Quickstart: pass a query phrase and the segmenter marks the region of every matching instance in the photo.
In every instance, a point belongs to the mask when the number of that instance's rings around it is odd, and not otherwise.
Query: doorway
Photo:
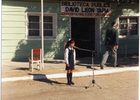
[[[77,47],[91,50],[95,50],[95,18],[76,18],[72,17],[71,20],[71,38],[75,39],[75,46],[77,46]],[[87,57],[91,57],[91,52],[84,51],[78,50],[76,50],[76,57],[78,58]]]

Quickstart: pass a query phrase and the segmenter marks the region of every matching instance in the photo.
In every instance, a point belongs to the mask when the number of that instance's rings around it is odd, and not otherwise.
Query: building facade
[[[138,51],[139,37],[139,3],[132,2],[119,4],[114,2],[109,3],[105,3],[97,5],[97,2],[93,0],[86,1],[80,0],[75,1],[75,0],[71,1],[67,0],[63,2],[59,0],[44,0],[44,55],[44,59],[64,59],[64,42],[73,37],[76,41],[76,46],[87,49],[99,51],[94,56],[101,56],[104,52],[104,39],[106,30],[110,27],[110,23],[114,21],[116,22],[119,35],[119,45],[118,54],[138,54],[139,50]],[[2,60],[23,61],[28,61],[28,58],[31,54],[31,49],[36,48],[41,48],[41,5],[40,0],[3,0],[2,3]],[[91,56],[89,53],[77,50],[77,57],[87,57]],[[105,12],[105,14],[95,13],[97,11],[94,9],[98,9],[98,12]],[[82,13],[78,13],[80,8]],[[89,9],[89,5],[93,6]]]

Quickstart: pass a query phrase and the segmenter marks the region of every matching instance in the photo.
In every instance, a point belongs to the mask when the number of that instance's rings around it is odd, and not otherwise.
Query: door
[[[75,38],[75,46],[77,46],[77,47],[91,50],[95,50],[95,18],[71,18],[71,36],[74,40]],[[91,57],[91,52],[84,51],[78,50],[76,50],[76,54],[77,58],[86,57]]]

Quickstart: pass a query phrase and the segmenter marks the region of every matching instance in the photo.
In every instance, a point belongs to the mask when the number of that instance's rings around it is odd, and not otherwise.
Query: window
[[[39,13],[28,13],[27,16],[27,39],[41,39],[41,35],[42,37],[41,32],[41,14]],[[44,39],[54,39],[56,38],[57,30],[57,14],[44,14],[43,18],[44,17],[43,23],[44,25]]]
[[[119,31],[118,29],[119,33],[119,37],[137,37],[138,35],[138,24],[139,20],[138,22],[138,17],[119,17]]]

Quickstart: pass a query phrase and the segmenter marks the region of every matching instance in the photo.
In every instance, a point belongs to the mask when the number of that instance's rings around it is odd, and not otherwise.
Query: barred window
[[[138,34],[138,17],[119,17],[119,36],[126,36],[124,37],[128,36],[126,37],[137,36]]]
[[[27,34],[27,38],[30,39],[41,39],[41,35],[42,37],[41,32],[41,14],[37,13],[28,13],[27,22],[27,30],[28,28]],[[44,18],[43,22],[44,26],[44,31],[43,29],[44,33],[44,39],[51,39],[56,38],[57,28],[56,30],[57,25],[57,21],[56,16],[57,18],[56,14],[44,14],[43,18]]]
[[[44,36],[53,36],[53,21],[52,16],[44,16]]]
[[[29,36],[39,36],[39,29],[40,31],[39,24],[39,16],[29,16],[28,19],[29,17],[28,30]]]

